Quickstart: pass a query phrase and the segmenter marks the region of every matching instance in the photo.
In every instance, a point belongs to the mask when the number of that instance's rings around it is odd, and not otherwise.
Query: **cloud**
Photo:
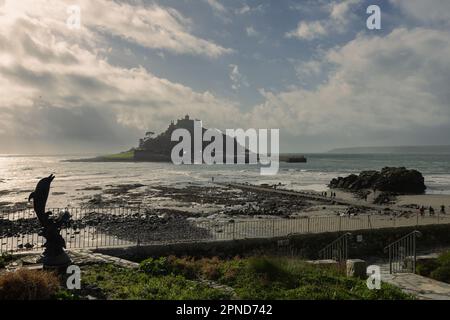
[[[232,53],[231,49],[225,48],[211,41],[194,36],[190,31],[192,28],[192,21],[186,18],[176,10],[172,8],[167,8],[152,4],[144,7],[112,2],[103,0],[94,2],[85,0],[83,8],[84,18],[84,22],[90,27],[94,27],[100,30],[105,31],[148,48],[164,49],[179,54],[203,55],[209,57],[216,58],[225,54]],[[103,14],[106,10],[107,14]]]
[[[131,138],[148,129],[163,130],[170,120],[178,118],[188,110],[191,115],[206,121],[212,126],[231,125],[237,123],[233,116],[240,113],[234,103],[218,98],[208,91],[198,92],[187,86],[158,77],[144,67],[126,68],[109,63],[107,55],[110,46],[106,36],[111,35],[118,26],[102,29],[100,35],[98,29],[104,22],[90,23],[88,14],[82,16],[83,27],[77,31],[69,30],[65,24],[65,8],[59,0],[41,7],[35,1],[27,3],[10,1],[2,9],[2,13],[8,13],[0,31],[0,84],[5,95],[0,95],[0,140],[14,141],[18,145],[29,145],[31,141],[39,141],[43,144],[55,142],[73,144],[82,149],[83,144],[98,145],[120,144],[126,140],[132,143]],[[99,19],[104,16],[109,22],[116,13],[115,9],[104,15],[98,14]],[[157,9],[163,21],[167,11]],[[125,17],[128,9],[122,7]],[[129,35],[139,36],[131,31]],[[140,19],[133,22],[139,25]]]
[[[310,40],[323,36],[327,34],[327,30],[326,29],[321,22],[317,21],[309,22],[300,21],[296,29],[287,33],[286,37],[290,38],[294,38]]]
[[[450,117],[448,82],[450,84],[450,39],[447,32],[423,28],[407,29],[399,27],[386,36],[368,36],[360,35],[348,43],[328,51],[323,61],[324,65],[330,64],[334,66],[326,82],[311,90],[296,88],[277,93],[262,91],[266,101],[254,108],[250,121],[262,127],[284,127],[292,134],[305,137],[319,136],[326,137],[331,141],[339,137],[347,140],[370,141],[384,135],[388,144],[397,138],[399,134],[416,130],[439,128],[449,123]],[[320,70],[320,66],[314,63],[309,68],[314,72]]]
[[[312,86],[290,85],[280,92],[260,90],[264,101],[256,106],[243,107],[209,91],[196,90],[173,79],[165,79],[143,66],[124,67],[111,58],[111,47],[123,41],[154,49],[168,59],[174,59],[166,52],[214,58],[223,56],[230,50],[194,35],[195,23],[174,9],[153,5],[139,6],[128,3],[110,2],[105,10],[106,1],[90,2],[79,0],[82,10],[82,26],[80,30],[69,30],[66,25],[66,2],[60,1],[8,1],[0,9],[0,86],[5,94],[0,95],[0,143],[3,149],[24,146],[31,149],[53,144],[70,150],[111,146],[133,146],[141,133],[150,130],[157,132],[166,129],[167,123],[189,112],[192,117],[201,118],[209,127],[228,128],[248,127],[281,128],[283,136],[287,131],[299,144],[306,140],[358,144],[383,138],[386,144],[397,143],[402,137],[412,143],[441,135],[450,122],[450,91],[450,41],[447,30],[432,29],[428,26],[413,29],[398,28],[387,34],[373,33],[361,34],[348,43],[337,43],[335,47],[291,62],[300,78],[317,80]],[[225,62],[233,91],[249,86],[240,64]],[[347,26],[344,17],[352,16],[354,1],[343,7],[337,2],[325,7],[332,21],[342,21],[343,31]],[[333,33],[325,19],[316,21],[324,28],[308,26],[293,35],[311,39]],[[135,56],[120,55],[127,65],[136,65]],[[130,53],[138,55],[130,45]]]
[[[230,16],[230,11],[218,0],[204,0],[211,8],[213,11],[215,16],[221,20],[226,24],[228,24],[232,22],[232,20]]]
[[[448,24],[450,23],[450,1],[446,0],[430,0],[426,1],[418,0],[410,0],[406,1],[398,0],[390,0],[391,3],[397,7],[404,13],[409,16],[417,20],[427,23],[431,24],[441,22]]]
[[[252,26],[250,26],[246,28],[246,32],[247,36],[251,37],[255,37],[259,35],[259,32],[255,30],[256,29]]]
[[[252,7],[251,7],[247,4],[245,4],[241,7],[234,10],[236,11],[234,11],[236,15],[241,15],[250,14],[256,12],[263,12],[267,4],[260,4],[256,6]]]
[[[218,1],[220,0],[205,0],[211,7],[214,11],[222,13],[229,11]]]
[[[359,4],[362,0],[344,0],[346,1],[337,2],[333,2],[330,4],[328,6],[330,13],[330,18],[336,21],[338,24],[343,25],[347,24],[348,18],[349,13],[352,6]]]
[[[251,11],[251,8],[246,4],[244,5],[240,8],[235,10],[236,14],[245,14]]]
[[[306,40],[311,40],[327,36],[333,33],[342,33],[346,32],[351,22],[354,17],[351,13],[351,8],[361,2],[361,0],[346,0],[339,2],[332,2],[328,4],[321,5],[320,10],[325,10],[328,14],[328,19],[311,21],[300,21],[297,26],[297,28],[285,34],[286,38],[296,38]],[[295,9],[299,11],[299,8]]]
[[[230,64],[229,66],[230,70],[230,74],[229,75],[230,79],[232,82],[232,88],[233,90],[237,90],[243,86],[244,86],[248,87],[249,85],[246,79],[246,77],[241,74],[238,66],[234,64]]]
[[[85,37],[89,33],[98,37],[104,34],[111,35],[147,48],[165,50],[177,54],[184,54],[197,55],[215,58],[232,52],[230,48],[225,48],[211,41],[197,37],[191,33],[193,22],[173,8],[164,7],[154,4],[143,6],[104,0],[93,1],[81,0],[77,2],[81,10],[81,27],[80,36]],[[74,3],[67,1],[22,0],[20,1],[7,1],[2,10],[6,16],[10,16],[9,20],[22,17],[34,17],[39,18],[46,17],[45,21],[51,21],[53,25],[57,25],[61,28],[67,29],[64,24],[69,16],[65,10]]]

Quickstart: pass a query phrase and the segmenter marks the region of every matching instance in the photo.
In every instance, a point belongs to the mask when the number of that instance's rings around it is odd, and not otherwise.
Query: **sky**
[[[358,146],[433,145],[449,144],[450,128],[450,1],[446,0],[296,0],[162,0],[158,1],[58,0],[0,0],[0,153],[67,153],[120,151],[134,146],[147,131],[162,132],[171,121],[188,115],[202,120],[205,127],[222,129],[243,128],[280,129],[281,152],[324,152],[334,148]],[[366,27],[367,7],[374,4],[381,8],[381,30],[370,30]],[[74,28],[68,21],[72,12],[67,9],[75,4],[80,8],[80,28]]]

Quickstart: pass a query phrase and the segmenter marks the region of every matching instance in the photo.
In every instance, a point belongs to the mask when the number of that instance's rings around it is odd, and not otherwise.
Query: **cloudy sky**
[[[188,114],[203,120],[206,127],[227,128],[280,128],[282,152],[319,152],[338,147],[392,145],[428,145],[449,144],[450,128],[450,0],[348,0],[340,1],[318,0],[162,0],[158,1],[56,0],[0,0],[0,153],[71,152],[116,151],[136,145],[137,139],[149,130],[159,132],[165,129],[170,121]],[[366,8],[377,3],[382,9],[382,30],[368,30]],[[69,28],[67,7],[75,4],[81,8],[81,29]]]

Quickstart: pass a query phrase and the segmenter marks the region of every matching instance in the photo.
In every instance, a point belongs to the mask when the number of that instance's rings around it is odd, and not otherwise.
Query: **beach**
[[[360,169],[375,168],[382,161],[388,165],[398,164],[405,157],[384,159],[358,156],[315,155],[308,157],[309,162],[305,164],[282,164],[278,175],[271,177],[260,176],[258,168],[250,166],[179,166],[163,163],[88,163],[66,162],[67,156],[39,157],[0,157],[0,213],[8,220],[7,215],[25,209],[29,212],[28,218],[33,218],[32,205],[26,201],[40,178],[54,172],[56,177],[52,185],[47,208],[53,211],[69,210],[75,217],[72,227],[75,231],[89,227],[135,241],[129,235],[139,229],[142,234],[151,233],[153,240],[178,237],[192,233],[196,237],[209,236],[196,229],[196,225],[203,223],[224,223],[246,221],[278,220],[345,217],[361,219],[372,217],[379,220],[379,226],[391,225],[391,219],[398,217],[411,220],[416,218],[419,206],[433,206],[437,214],[442,204],[450,214],[450,180],[441,165],[424,171],[423,156],[415,164],[424,173],[428,193],[423,195],[403,195],[394,197],[390,202],[381,205],[372,203],[379,192],[369,194],[367,200],[359,198],[358,194],[336,189],[331,190],[337,195],[331,199],[331,191],[327,185],[331,179],[353,173]],[[38,232],[38,224],[24,221],[10,223],[1,236],[15,236]],[[127,208],[128,213],[119,217],[114,215],[116,208]],[[441,161],[446,161],[446,157],[438,156]]]

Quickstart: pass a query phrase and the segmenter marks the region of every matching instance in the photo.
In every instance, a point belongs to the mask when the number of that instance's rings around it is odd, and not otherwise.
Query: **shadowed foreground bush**
[[[439,256],[437,260],[433,260],[425,262],[420,262],[417,267],[417,270],[420,275],[432,278],[439,281],[450,283],[450,251],[446,251],[448,252],[443,253]]]
[[[4,268],[9,262],[13,260],[13,256],[7,253],[2,253],[0,256],[0,268]]]
[[[0,300],[47,300],[52,298],[59,290],[59,279],[55,274],[47,272],[33,270],[21,269],[17,271],[8,273],[0,276]]]

